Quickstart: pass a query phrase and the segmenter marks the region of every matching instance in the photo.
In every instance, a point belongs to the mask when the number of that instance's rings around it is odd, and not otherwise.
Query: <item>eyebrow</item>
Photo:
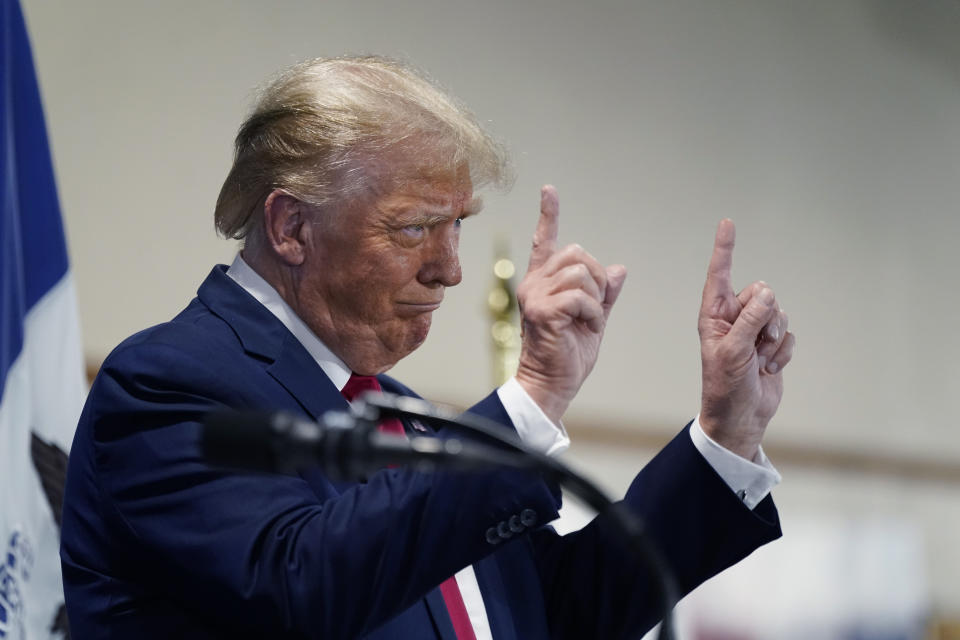
[[[450,219],[450,215],[446,213],[440,214],[422,210],[418,207],[404,211],[402,209],[396,219],[402,220],[404,224],[422,224],[427,226],[444,222]],[[458,218],[465,218],[479,214],[483,207],[483,201],[481,196],[475,196],[464,206],[462,211]],[[423,208],[430,209],[429,205]]]

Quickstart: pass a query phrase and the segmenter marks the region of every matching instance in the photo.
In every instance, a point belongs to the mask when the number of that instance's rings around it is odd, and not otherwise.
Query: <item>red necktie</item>
[[[457,640],[477,640],[455,577],[451,576],[439,586],[446,605],[456,636]],[[342,395],[350,402],[359,395],[366,391],[381,391],[382,389],[375,376],[363,376],[352,373],[348,381],[341,391]],[[378,427],[381,432],[399,435],[405,435],[405,431],[401,422],[398,418],[390,418],[381,422]]]
[[[375,376],[363,376],[352,373],[348,381],[341,391],[341,394],[346,398],[348,402],[352,402],[356,397],[367,391],[381,391],[382,388]],[[394,417],[386,419],[379,424],[378,430],[384,433],[396,435],[405,435],[405,430],[400,420]]]

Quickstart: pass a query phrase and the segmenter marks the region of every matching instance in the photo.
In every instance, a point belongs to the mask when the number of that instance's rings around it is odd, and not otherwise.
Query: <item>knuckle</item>
[[[766,309],[754,305],[750,305],[741,312],[747,322],[751,325],[756,326],[762,326],[765,324],[767,316]]]
[[[542,321],[546,314],[544,309],[539,305],[535,304],[533,305],[525,306],[523,313],[524,321],[533,323],[534,324],[538,324]]]
[[[567,258],[573,260],[580,262],[584,262],[590,259],[589,253],[578,243],[574,243],[567,245],[564,249],[564,253]]]

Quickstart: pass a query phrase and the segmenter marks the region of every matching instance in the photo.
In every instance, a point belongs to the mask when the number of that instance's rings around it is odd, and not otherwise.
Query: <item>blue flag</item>
[[[85,394],[85,387],[76,305],[42,107],[23,15],[17,0],[0,0],[0,627],[0,640],[63,637],[67,634],[58,556],[60,511],[67,452]]]

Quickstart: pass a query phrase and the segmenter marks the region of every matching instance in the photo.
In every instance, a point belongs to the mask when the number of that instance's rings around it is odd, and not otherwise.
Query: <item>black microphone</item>
[[[376,428],[376,421],[350,413],[334,411],[328,412],[317,422],[286,412],[259,412],[219,411],[208,414],[204,422],[202,445],[207,460],[216,465],[269,473],[295,474],[299,470],[318,466],[334,480],[357,480],[390,465],[400,465],[420,471],[430,472],[440,468],[462,471],[487,470],[496,466],[524,469],[536,469],[536,463],[519,453],[454,438],[441,438],[412,435],[405,437],[379,432]]]
[[[330,442],[325,429],[315,423],[290,413],[249,412],[225,410],[212,412],[205,417],[202,435],[202,447],[207,460],[216,465],[273,473],[293,473],[309,464],[314,464],[315,449],[325,441]]]

